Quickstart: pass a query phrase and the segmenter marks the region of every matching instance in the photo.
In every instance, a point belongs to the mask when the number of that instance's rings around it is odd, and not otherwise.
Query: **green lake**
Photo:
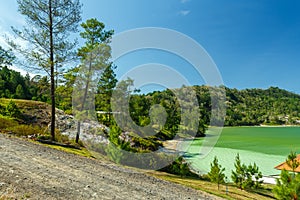
[[[230,179],[231,172],[234,168],[234,160],[238,152],[243,163],[248,164],[256,162],[264,176],[280,174],[280,171],[273,168],[284,161],[291,150],[300,153],[300,127],[224,127],[217,142],[210,152],[204,157],[199,155],[202,145],[204,139],[195,139],[188,149],[188,153],[186,155],[187,159],[194,170],[203,173],[207,173],[210,169],[210,164],[215,156],[217,156],[221,165],[225,168],[227,177]],[[209,137],[214,137],[214,133],[208,130],[207,135]]]

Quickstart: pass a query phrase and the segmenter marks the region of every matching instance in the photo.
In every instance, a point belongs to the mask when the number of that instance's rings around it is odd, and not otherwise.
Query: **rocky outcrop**
[[[108,144],[109,142],[107,136],[109,132],[109,128],[101,124],[97,121],[87,120],[85,120],[80,122],[80,138],[83,142],[86,141],[91,141],[94,143],[103,143]],[[67,115],[61,110],[56,109],[56,126],[59,131],[64,135],[66,135],[71,138],[75,138],[77,133],[77,129],[78,121],[71,115]],[[51,123],[49,123],[50,127]]]

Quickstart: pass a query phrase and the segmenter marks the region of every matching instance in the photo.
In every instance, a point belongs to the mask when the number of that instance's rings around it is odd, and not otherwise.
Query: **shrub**
[[[171,164],[161,169],[160,171],[162,171],[173,174],[180,175],[181,177],[184,176],[199,177],[199,176],[191,171],[190,171],[188,163],[186,163],[186,162],[182,156],[180,156]]]
[[[239,189],[255,189],[263,187],[261,186],[262,180],[259,180],[262,178],[262,174],[259,170],[258,166],[254,163],[252,166],[251,164],[247,166],[244,164],[242,164],[240,159],[239,154],[237,154],[235,162],[235,171],[232,171],[232,176],[231,176],[233,181]],[[255,179],[255,181],[253,181],[253,176]]]
[[[0,129],[5,129],[9,127],[17,126],[18,124],[17,122],[12,119],[11,119],[7,117],[1,116],[0,114]]]
[[[38,135],[42,134],[42,131],[40,127],[39,126],[25,125],[15,125],[17,126],[12,126],[7,128],[7,130],[12,132],[14,134],[18,136],[25,136],[34,135]]]
[[[211,165],[211,169],[209,173],[208,172],[208,176],[211,182],[219,184],[218,185],[218,191],[219,189],[219,185],[223,183],[225,183],[225,173],[224,175],[225,168],[221,168],[223,167],[218,163],[218,161],[217,157],[215,157],[213,163],[209,164]]]
[[[21,113],[20,109],[17,106],[14,101],[10,100],[11,101],[7,104],[5,113],[7,114],[5,115],[16,118],[20,117]]]
[[[279,199],[299,199],[300,195],[300,174],[294,175],[295,174],[291,174],[285,170],[282,170],[280,177],[280,179],[277,179],[277,183],[273,190],[273,192],[276,198]]]

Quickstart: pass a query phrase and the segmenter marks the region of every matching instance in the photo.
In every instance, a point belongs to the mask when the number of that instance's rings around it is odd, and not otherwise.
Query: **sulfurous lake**
[[[207,173],[210,169],[210,164],[216,155],[220,163],[225,169],[226,176],[231,180],[231,170],[235,170],[234,165],[236,154],[239,153],[242,163],[249,164],[255,162],[264,176],[277,175],[281,172],[273,168],[285,161],[288,154],[293,151],[300,153],[300,127],[224,127],[215,147],[203,158],[199,153],[202,147],[203,139],[197,139],[192,142],[188,149],[188,151],[185,155],[192,168],[200,173]],[[207,137],[213,137],[214,135],[213,131],[207,131]]]

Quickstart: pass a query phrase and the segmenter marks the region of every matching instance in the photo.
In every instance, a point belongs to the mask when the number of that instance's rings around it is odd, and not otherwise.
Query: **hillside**
[[[226,116],[224,124],[226,126],[251,126],[264,124],[267,125],[295,125],[300,124],[300,95],[275,87],[271,87],[267,89],[250,89],[240,90],[223,87],[220,87],[226,91]],[[180,121],[180,111],[178,102],[170,90],[165,90],[163,91],[155,92],[144,95],[134,95],[131,99],[131,105],[132,116],[136,123],[141,124],[147,119],[149,120],[149,110],[152,104],[158,103],[166,107],[167,112],[172,119],[167,118],[167,130],[175,129],[174,126],[174,122]],[[212,104],[211,99],[212,96],[218,96],[222,95],[220,92],[219,87],[197,86],[191,87],[183,87],[176,90],[179,91],[195,90],[199,106],[199,111],[201,114],[199,126],[199,137],[204,131],[205,127],[210,123],[211,109]],[[187,94],[187,99],[191,98]],[[217,121],[222,121],[221,119],[217,119]]]
[[[265,90],[261,89],[248,89],[242,90],[232,89],[226,88],[227,104],[227,113],[225,123],[225,125],[230,126],[257,125],[263,124],[270,125],[295,125],[300,124],[300,95],[281,89],[277,87],[271,87]]]
[[[218,199],[218,198],[193,189],[145,175],[144,173],[133,169],[125,168],[104,160],[98,160],[90,159],[59,151],[43,146],[15,138],[10,138],[0,134],[0,152],[1,156],[0,163],[0,199],[125,199],[208,199]]]

